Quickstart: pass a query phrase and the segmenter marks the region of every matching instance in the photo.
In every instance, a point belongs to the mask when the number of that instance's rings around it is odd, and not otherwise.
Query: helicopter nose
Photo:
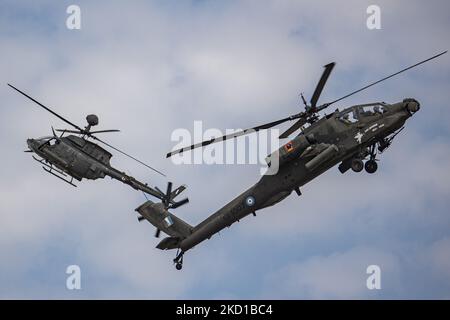
[[[35,144],[35,140],[33,139],[27,139],[26,142],[29,148],[29,149],[33,150],[35,148],[33,148]]]
[[[413,114],[418,111],[420,110],[420,104],[417,100],[413,99],[404,99],[404,101],[402,102],[406,103],[406,108],[409,112]]]

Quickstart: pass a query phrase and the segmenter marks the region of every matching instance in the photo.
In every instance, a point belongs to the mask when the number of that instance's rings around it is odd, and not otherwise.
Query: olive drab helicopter
[[[163,203],[146,202],[136,209],[140,219],[146,219],[158,229],[169,235],[156,246],[161,250],[178,249],[174,262],[179,271],[182,267],[184,253],[203,241],[250,214],[256,215],[257,211],[276,204],[286,198],[294,191],[301,196],[301,187],[337,164],[340,172],[344,173],[351,169],[355,172],[361,172],[364,168],[369,173],[374,173],[377,169],[377,154],[385,151],[391,144],[396,135],[403,130],[405,122],[420,109],[420,103],[412,98],[407,98],[402,101],[391,104],[380,102],[356,105],[321,116],[319,112],[346,98],[414,67],[443,55],[445,51],[359,89],[331,102],[318,105],[320,95],[335,63],[327,64],[308,105],[302,94],[305,110],[299,113],[279,120],[199,143],[168,153],[167,157],[211,144],[273,127],[288,121],[297,120],[291,127],[281,134],[279,138],[287,138],[296,131],[300,130],[299,134],[266,158],[270,170],[276,164],[276,174],[265,175],[254,185],[196,226],[192,226],[173,215]]]
[[[94,135],[101,133],[118,132],[118,129],[90,131],[92,127],[98,125],[99,121],[97,115],[91,114],[86,117],[87,125],[83,128],[69,121],[30,96],[10,84],[7,85],[13,89],[20,93],[75,129],[52,129],[52,136],[43,137],[36,139],[27,139],[28,148],[25,152],[34,153],[41,158],[38,158],[33,155],[33,159],[40,163],[45,171],[64,181],[72,186],[76,187],[73,181],[75,179],[80,181],[84,178],[94,180],[108,176],[165,202],[173,209],[189,202],[187,198],[177,202],[173,199],[187,188],[183,185],[174,190],[169,193],[163,193],[158,187],[153,188],[122,172],[109,165],[112,154],[100,146],[88,140],[90,138],[103,144],[115,150],[160,174],[165,176],[163,173],[132,156],[115,147]],[[62,132],[59,136],[55,132]]]

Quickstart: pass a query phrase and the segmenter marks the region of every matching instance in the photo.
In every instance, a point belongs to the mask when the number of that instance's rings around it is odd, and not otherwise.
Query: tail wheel
[[[354,158],[351,162],[351,167],[354,172],[361,172],[363,170],[364,166],[363,161],[361,159]]]
[[[375,160],[367,160],[369,161],[366,161],[364,168],[365,167],[366,172],[371,174],[376,172],[378,167],[378,166]]]

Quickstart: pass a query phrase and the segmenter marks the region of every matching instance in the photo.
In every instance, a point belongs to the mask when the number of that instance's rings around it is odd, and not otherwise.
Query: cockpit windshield
[[[358,122],[358,119],[355,110],[351,109],[347,111],[339,116],[338,119],[339,120],[344,123],[347,124],[352,124]]]
[[[337,119],[346,124],[352,124],[357,122],[367,117],[370,117],[380,115],[388,111],[386,107],[383,103],[372,103],[374,104],[369,104],[354,106],[345,111],[345,110],[339,115]]]
[[[40,145],[49,144],[47,145],[52,145],[59,142],[58,141],[58,140],[54,138],[56,137],[50,136],[46,136],[38,138],[36,140]]]
[[[43,136],[45,137],[40,137],[36,139],[35,140],[39,142],[46,143],[44,142],[48,141],[54,137],[52,136]]]
[[[371,116],[380,115],[384,113],[386,111],[383,105],[379,104],[372,104],[374,105],[370,105],[358,106],[360,118],[361,117],[367,117]]]

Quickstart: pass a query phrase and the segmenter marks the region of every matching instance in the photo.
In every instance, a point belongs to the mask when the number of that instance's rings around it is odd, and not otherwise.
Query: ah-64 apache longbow
[[[374,173],[377,169],[376,157],[390,146],[394,138],[403,128],[406,121],[419,110],[420,105],[417,100],[410,98],[391,104],[380,102],[357,105],[345,108],[320,117],[318,112],[354,94],[392,77],[444,54],[445,51],[366,86],[331,102],[318,105],[319,96],[335,64],[331,63],[326,66],[308,105],[302,95],[306,111],[282,119],[218,138],[214,138],[197,144],[168,153],[167,157],[183,152],[257,131],[270,128],[291,120],[297,120],[288,130],[281,134],[280,138],[286,138],[297,130],[301,130],[299,134],[268,157],[268,163],[278,162],[278,172],[274,175],[264,175],[257,183],[196,226],[191,226],[168,211],[172,206],[167,200],[157,204],[149,200],[135,210],[140,214],[139,221],[146,219],[157,228],[157,237],[161,231],[169,235],[156,246],[161,250],[178,249],[174,262],[179,271],[182,267],[184,253],[226,227],[252,213],[280,202],[294,191],[301,196],[300,187],[339,163],[339,171],[343,173],[350,169],[358,173],[364,169],[369,173]],[[172,186],[169,182],[166,194],[170,194]]]

